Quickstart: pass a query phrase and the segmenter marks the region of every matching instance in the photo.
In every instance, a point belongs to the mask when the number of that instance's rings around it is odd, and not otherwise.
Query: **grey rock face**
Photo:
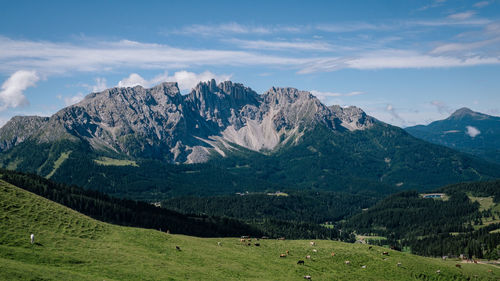
[[[337,116],[341,121],[341,125],[346,128],[352,131],[355,130],[361,130],[369,128],[373,126],[375,119],[367,115],[364,111],[357,107],[353,106],[343,108],[338,105],[333,105],[329,107],[329,108],[335,116]]]
[[[38,132],[41,127],[47,123],[49,119],[48,117],[28,116],[15,116],[4,125],[0,130],[0,151],[4,151],[9,149],[22,142],[30,137],[37,132]]]
[[[60,139],[85,140],[97,151],[106,150],[135,157],[160,159],[175,163],[190,163],[207,161],[214,151],[224,155],[227,149],[237,149],[237,145],[257,151],[270,151],[282,144],[298,140],[305,130],[312,125],[321,124],[333,130],[345,131],[369,128],[373,123],[373,119],[365,114],[361,109],[353,107],[345,108],[334,106],[329,108],[308,92],[302,91],[292,88],[272,88],[261,96],[241,84],[226,81],[217,85],[214,79],[205,83],[199,83],[188,95],[182,96],[176,83],[163,83],[149,89],[138,86],[131,88],[113,88],[97,93],[90,94],[81,102],[63,109],[49,118],[31,117],[15,117],[0,130],[0,149],[5,150],[31,137],[40,142],[52,142]]]

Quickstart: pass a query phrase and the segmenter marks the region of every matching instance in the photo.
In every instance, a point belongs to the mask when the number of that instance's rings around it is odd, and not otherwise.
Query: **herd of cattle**
[[[252,244],[252,238],[251,238],[247,236],[242,236],[240,240],[240,243],[244,245],[251,246]],[[289,256],[290,256],[290,251],[286,249],[285,253],[280,253],[279,257],[281,258],[285,258]],[[305,265],[305,260],[298,260],[296,265]],[[345,259],[344,264],[350,266],[352,261],[346,260]],[[316,242],[312,241],[308,244],[312,247],[316,246]],[[385,256],[389,256],[389,252],[385,251],[381,253],[381,254]],[[304,275],[304,279],[311,279],[313,278],[309,275]],[[307,260],[311,260],[311,255],[306,255],[305,258]],[[403,265],[399,261],[396,265],[397,267],[401,267]],[[335,257],[336,253],[335,252],[331,252],[331,257]],[[367,268],[366,264],[361,266],[362,270]],[[313,254],[318,252],[318,250],[316,249],[312,249]],[[255,246],[260,246],[260,243],[254,243]],[[369,246],[369,250],[371,250],[374,248],[371,246]],[[285,240],[285,238],[280,238],[277,240]],[[221,246],[221,242],[218,242],[218,246]],[[259,241],[259,238],[255,238],[256,241]],[[387,261],[387,258],[383,259]],[[437,273],[440,273],[439,269]]]
[[[242,236],[239,242],[243,245],[260,247],[261,246],[259,238],[251,238],[247,236]],[[280,253],[279,256],[281,258],[286,258],[290,256],[290,251],[286,250],[284,253]],[[305,265],[305,260],[300,259],[297,261],[297,265]],[[380,253],[383,256],[389,256],[389,251],[384,251]],[[350,266],[352,261],[346,260],[344,262],[345,265]],[[308,244],[312,247],[316,246],[316,242],[312,241]],[[303,279],[312,279],[311,275],[305,275]],[[306,255],[305,258],[307,260],[312,260],[311,255]],[[402,267],[402,263],[400,262],[396,263],[396,267]],[[217,242],[217,247],[222,247],[222,242]],[[331,251],[331,257],[335,257],[336,253]],[[361,268],[366,270],[367,266],[366,265],[362,265]],[[313,254],[319,251],[316,249],[312,249]],[[176,246],[176,251],[181,251],[180,247]],[[456,268],[461,268],[461,264],[456,264]],[[435,273],[439,274],[442,272],[438,269]],[[373,250],[373,246],[369,246],[368,249]],[[285,238],[280,238],[277,240],[285,240]],[[266,236],[261,239],[268,239]],[[385,257],[384,260],[388,260]],[[473,261],[476,262],[478,261]]]

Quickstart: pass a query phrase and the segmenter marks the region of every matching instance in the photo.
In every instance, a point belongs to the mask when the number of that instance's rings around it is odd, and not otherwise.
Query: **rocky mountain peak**
[[[461,119],[469,117],[471,118],[480,119],[485,119],[489,117],[488,115],[473,111],[470,109],[466,107],[463,107],[453,112],[448,119]]]
[[[0,130],[0,151],[7,150],[16,145],[22,142],[30,137],[37,132],[43,126],[47,123],[49,119],[48,117],[30,116],[13,116]]]
[[[369,128],[373,125],[374,119],[366,114],[363,110],[357,107],[353,106],[346,107],[342,107],[338,105],[333,105],[329,107],[329,108],[337,118],[341,119],[341,125],[346,128],[350,130],[360,130],[364,129]]]
[[[129,87],[117,87],[90,94],[77,104],[64,108],[49,118],[32,121],[25,118],[14,118],[0,132],[4,144],[0,143],[0,150],[8,149],[34,135],[38,142],[49,142],[65,139],[76,141],[82,140],[91,145],[94,150],[112,151],[134,157],[156,158],[178,163],[206,162],[214,150],[224,156],[225,149],[239,149],[233,144],[257,151],[270,151],[283,144],[297,141],[307,129],[320,124],[332,130],[346,131],[368,128],[374,121],[359,108],[327,107],[309,92],[291,88],[273,87],[263,95],[259,95],[250,88],[242,84],[225,81],[218,84],[213,80],[201,82],[187,95],[181,95],[177,83],[165,82],[148,89],[141,86]],[[32,128],[23,128],[32,123]],[[9,134],[17,136],[8,138]]]

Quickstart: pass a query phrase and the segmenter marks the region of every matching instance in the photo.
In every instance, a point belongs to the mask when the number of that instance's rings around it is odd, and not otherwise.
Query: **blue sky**
[[[50,115],[67,105],[77,102],[87,94],[107,87],[141,85],[148,87],[164,81],[177,81],[184,94],[199,81],[211,79],[239,81],[261,94],[273,86],[292,87],[310,91],[327,104],[356,105],[378,119],[399,126],[422,124],[447,117],[453,111],[464,106],[493,115],[500,115],[500,1],[435,1],[238,1],[2,1],[0,15],[0,125],[15,115]]]

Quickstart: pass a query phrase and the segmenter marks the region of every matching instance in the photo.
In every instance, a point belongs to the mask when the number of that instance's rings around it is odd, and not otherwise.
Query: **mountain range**
[[[87,95],[81,102],[63,109],[50,117],[20,116],[13,118],[0,129],[0,160],[3,167],[35,173],[58,181],[96,189],[122,196],[152,200],[183,194],[210,194],[284,189],[339,190],[353,192],[372,192],[386,194],[400,189],[415,188],[422,190],[460,181],[482,180],[500,177],[500,170],[498,166],[442,146],[431,144],[413,137],[403,130],[377,120],[356,107],[326,106],[310,93],[292,88],[272,88],[261,95],[241,84],[228,81],[218,84],[213,80],[200,83],[187,95],[182,95],[176,83],[163,83],[149,89],[141,87],[113,88]]]
[[[433,122],[427,125],[421,125],[405,128],[407,132],[416,137],[430,142],[442,145],[468,153],[472,154],[495,163],[500,164],[500,117],[493,116],[473,111],[468,108],[461,108],[456,111],[446,119]]]

